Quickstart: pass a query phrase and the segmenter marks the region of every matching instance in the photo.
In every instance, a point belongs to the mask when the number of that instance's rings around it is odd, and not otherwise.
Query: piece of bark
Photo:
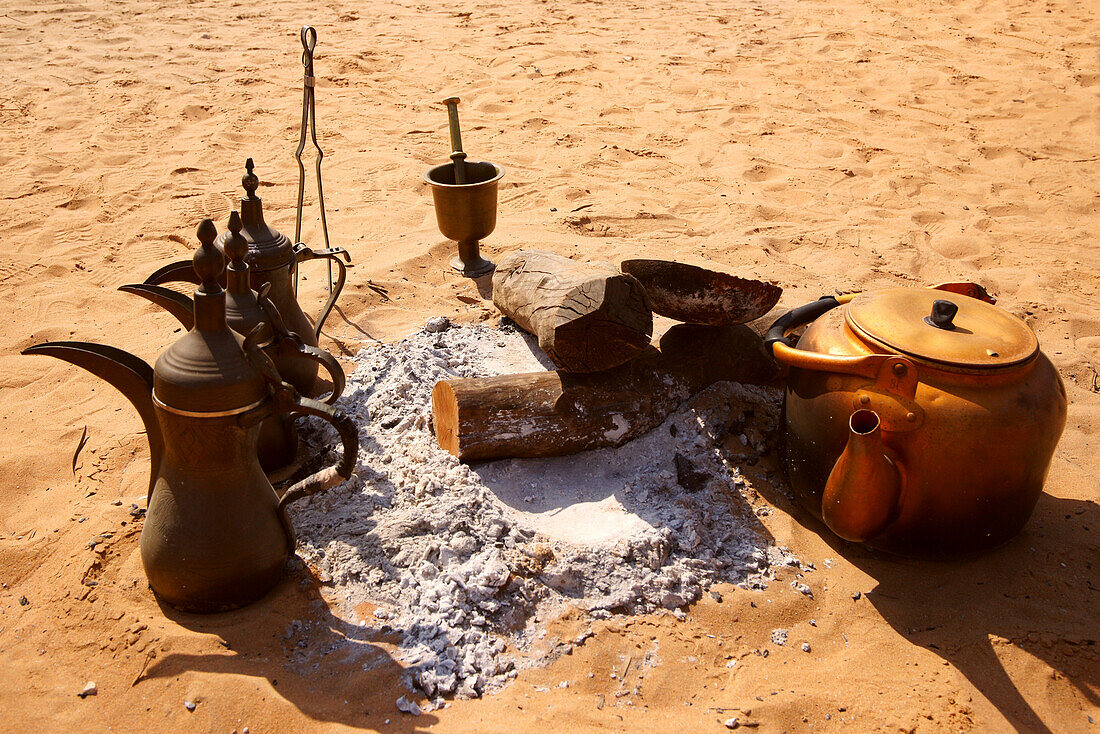
[[[736,277],[730,274],[679,262],[649,259],[632,259],[621,262],[622,271],[635,277],[645,287],[653,312],[687,323],[719,326],[740,324],[755,320],[765,315],[778,303],[783,290],[773,283]]]
[[[717,327],[678,324],[662,337],[660,349],[650,346],[641,356],[619,367],[599,373],[573,374],[561,370],[477,378],[460,378],[437,382],[432,394],[434,428],[439,445],[463,461],[565,455],[595,448],[620,445],[658,426],[673,411],[710,384],[725,380],[756,384],[780,385],[779,368],[765,352],[761,338],[745,326]]]
[[[618,366],[642,353],[649,344],[652,332],[652,313],[645,291],[635,278],[621,272],[609,263],[583,263],[546,251],[521,251],[510,254],[499,260],[492,279],[494,303],[503,314],[537,337],[540,347],[557,367],[570,372],[585,373],[605,370]]]

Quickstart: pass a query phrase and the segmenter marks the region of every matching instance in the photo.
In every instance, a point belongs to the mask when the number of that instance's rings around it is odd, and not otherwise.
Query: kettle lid
[[[240,200],[242,225],[241,234],[248,243],[248,263],[253,271],[262,271],[290,265],[293,260],[293,244],[288,237],[271,227],[265,222],[261,198],[255,194],[260,182],[254,171],[254,161],[249,157],[246,161],[246,172],[242,179],[242,185],[247,195]],[[231,236],[228,231],[219,237],[217,242],[218,248],[223,248],[226,240]]]
[[[1034,333],[1023,321],[1004,310],[984,301],[935,289],[915,288],[892,288],[858,294],[849,304],[845,316],[847,324],[859,335],[888,348],[922,360],[946,366],[967,369],[1010,367],[1030,361],[1039,351],[1038,341]]]
[[[243,338],[231,330],[226,321],[226,294],[218,281],[225,268],[225,258],[213,244],[218,232],[212,221],[206,218],[198,227],[198,236],[203,245],[194,254],[194,269],[202,284],[194,292],[195,326],[160,356],[154,366],[153,400],[170,411],[187,414],[234,414],[255,407],[268,396],[267,382],[261,370],[250,361],[243,349]]]

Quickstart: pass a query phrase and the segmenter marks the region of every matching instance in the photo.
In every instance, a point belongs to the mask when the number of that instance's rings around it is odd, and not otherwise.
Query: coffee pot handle
[[[319,348],[303,344],[297,348],[298,353],[319,363],[330,375],[332,382],[332,390],[326,397],[317,399],[323,403],[332,406],[342,394],[345,385],[346,377],[342,367],[336,359],[328,352]]]
[[[359,444],[358,428],[352,418],[342,410],[313,399],[294,396],[282,412],[302,413],[317,416],[327,421],[335,427],[342,441],[343,454],[339,462],[323,469],[290,486],[282,496],[279,502],[279,511],[285,515],[285,508],[292,502],[328,489],[351,476],[357,461]]]
[[[327,351],[305,344],[297,333],[289,331],[276,307],[269,297],[271,283],[264,283],[257,295],[258,301],[268,318],[269,323],[277,339],[277,348],[279,355],[296,354],[314,360],[324,367],[332,379],[332,391],[322,402],[332,406],[342,394],[346,379],[344,371],[338,361]]]
[[[351,476],[358,458],[359,438],[357,425],[345,412],[317,400],[300,396],[293,386],[282,380],[273,361],[259,346],[265,331],[265,324],[261,323],[255,327],[245,339],[244,351],[274,388],[274,394],[270,403],[249,416],[247,420],[256,422],[271,414],[293,413],[314,415],[327,421],[335,427],[342,441],[343,454],[339,462],[323,469],[290,486],[283,494],[278,503],[278,510],[290,547],[294,546],[295,536],[285,509],[292,502],[328,489]]]
[[[299,242],[294,249],[295,260],[291,268],[296,268],[300,263],[316,259],[327,259],[336,263],[338,267],[337,281],[332,289],[328,299],[315,320],[314,333],[315,338],[319,338],[323,326],[343,288],[346,280],[346,268],[352,267],[350,254],[342,247],[319,250],[315,250]]]

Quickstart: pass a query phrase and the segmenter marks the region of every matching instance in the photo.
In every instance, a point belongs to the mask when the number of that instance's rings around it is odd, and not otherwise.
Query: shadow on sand
[[[1097,556],[1096,532],[1100,529],[1100,506],[1096,502],[1060,498],[1044,493],[1024,531],[1006,544],[983,555],[954,561],[918,561],[886,555],[841,540],[801,507],[794,513],[801,524],[825,539],[834,550],[878,582],[867,598],[893,629],[913,644],[934,652],[961,672],[1018,731],[1051,732],[1005,668],[996,648],[1011,644],[1050,666],[1053,678],[1067,678],[1091,705],[1100,707],[1100,671],[1096,614],[1100,598],[1095,560]]]
[[[244,675],[268,680],[275,692],[311,719],[377,730],[388,720],[392,720],[391,728],[412,731],[425,730],[439,721],[434,715],[424,714],[414,719],[398,712],[393,704],[398,696],[409,695],[402,682],[403,669],[377,642],[397,643],[397,638],[369,638],[366,630],[333,616],[318,592],[319,582],[305,565],[295,557],[286,578],[267,597],[243,609],[215,615],[184,614],[162,603],[161,608],[166,617],[188,630],[222,638],[225,652],[206,654],[170,653],[149,665],[141,679],[171,678],[190,671]]]

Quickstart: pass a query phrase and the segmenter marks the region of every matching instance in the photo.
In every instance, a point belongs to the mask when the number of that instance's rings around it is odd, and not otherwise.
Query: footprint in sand
[[[929,244],[935,252],[948,259],[959,260],[974,257],[981,253],[980,244],[977,237],[961,234],[952,234],[954,235],[933,236]]]
[[[842,144],[825,142],[813,147],[813,151],[822,157],[832,159],[840,158],[846,150]]]
[[[1077,349],[1087,355],[1092,359],[1100,359],[1100,336],[1091,336],[1075,339],[1074,344]]]
[[[943,213],[924,210],[917,212],[911,216],[912,221],[921,226],[927,228],[932,225],[940,223],[946,219]]]
[[[756,164],[742,173],[743,178],[752,182],[760,182],[768,180],[774,177],[778,172],[776,169],[762,164]]]
[[[1100,359],[1100,319],[1074,317],[1070,321],[1070,334],[1076,348],[1093,359]]]
[[[997,160],[1012,155],[1019,155],[1015,149],[1004,146],[983,146],[978,149],[982,157],[988,160]]]
[[[212,105],[186,105],[180,112],[180,116],[189,121],[200,121],[205,120],[212,116]]]

